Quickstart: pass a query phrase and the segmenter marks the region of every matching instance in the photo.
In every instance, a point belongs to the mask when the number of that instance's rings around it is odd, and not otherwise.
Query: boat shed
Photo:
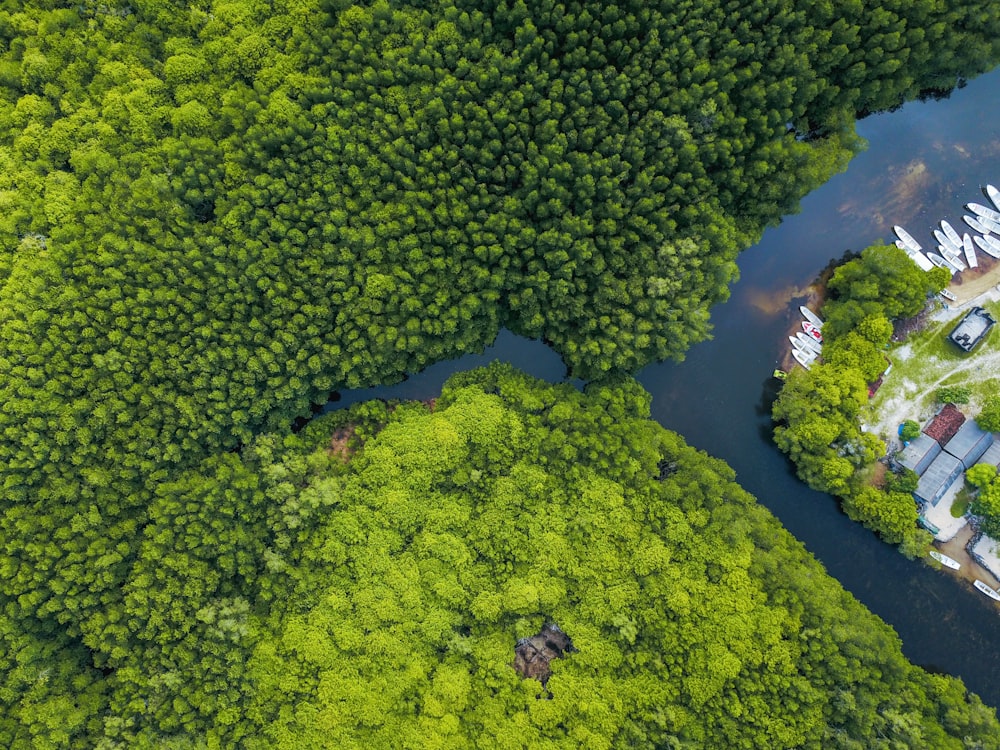
[[[933,506],[943,497],[954,482],[961,479],[964,469],[962,462],[957,458],[948,453],[942,452],[932,461],[930,465],[920,478],[917,488],[914,493],[917,500],[927,503]]]
[[[944,446],[943,450],[961,461],[965,469],[970,468],[981,458],[993,442],[993,434],[985,431],[973,420],[967,420],[952,438]]]
[[[984,308],[976,306],[972,308],[962,319],[956,327],[949,335],[950,340],[966,352],[971,352],[974,347],[981,341],[996,322]]]
[[[942,449],[940,444],[927,434],[922,433],[902,449],[896,456],[897,462],[904,467],[912,470],[919,475],[923,474]]]
[[[995,439],[976,463],[987,464],[1000,468],[1000,442]]]

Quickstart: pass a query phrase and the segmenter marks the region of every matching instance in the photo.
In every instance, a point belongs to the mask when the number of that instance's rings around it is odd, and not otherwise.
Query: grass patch
[[[964,516],[972,500],[972,491],[968,486],[964,486],[957,494],[950,508],[951,515],[955,518],[960,518]]]

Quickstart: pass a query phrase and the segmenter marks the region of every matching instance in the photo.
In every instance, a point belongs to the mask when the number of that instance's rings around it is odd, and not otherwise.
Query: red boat
[[[818,342],[822,343],[823,338],[819,328],[809,321],[803,321],[801,325],[806,334]]]

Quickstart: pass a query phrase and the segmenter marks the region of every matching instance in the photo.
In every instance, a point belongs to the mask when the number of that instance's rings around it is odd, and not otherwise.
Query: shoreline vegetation
[[[967,736],[985,747],[1000,747],[996,716],[956,680],[920,671],[902,659],[897,637],[853,601],[732,482],[732,474],[643,417],[647,397],[624,375],[653,360],[676,359],[710,334],[709,308],[727,298],[737,255],[861,149],[854,118],[956,85],[1000,61],[1000,7],[995,3],[670,3],[282,0],[83,2],[0,0],[0,660],[0,746],[9,748],[358,747],[685,746],[854,748],[861,742],[961,749]],[[498,372],[459,375],[431,414],[421,405],[364,404],[345,422],[312,420],[297,435],[286,428],[337,389],[393,382],[432,363],[482,349],[502,327],[552,344],[574,376],[593,381],[586,398]],[[512,670],[513,644],[550,623],[566,631],[576,651],[552,662],[551,699]],[[867,371],[889,324],[845,305],[843,360]],[[873,447],[863,436],[819,468],[818,479],[836,482]],[[892,530],[874,499],[858,496],[858,507]],[[824,386],[856,398],[854,380]],[[807,442],[831,437],[821,423]]]

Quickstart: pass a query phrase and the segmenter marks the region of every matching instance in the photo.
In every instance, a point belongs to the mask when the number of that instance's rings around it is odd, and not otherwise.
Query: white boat
[[[928,554],[943,565],[949,568],[956,570],[960,569],[961,567],[960,563],[952,558],[939,552],[936,550],[930,550]]]
[[[1000,221],[995,220],[983,217],[978,217],[978,221],[981,226],[988,231],[981,234],[993,233],[994,234],[1000,234]]]
[[[985,187],[986,194],[995,207],[1000,211],[1000,191],[991,184],[987,184]]]
[[[969,267],[974,268],[978,267],[978,261],[975,254],[975,247],[971,237],[967,232],[963,236],[963,247],[966,260]]]
[[[963,221],[974,231],[980,234],[987,234],[993,231],[990,226],[988,226],[982,221],[982,217],[972,217],[967,215],[963,215]]]
[[[806,306],[802,305],[799,309],[805,319],[821,330],[823,326],[823,322],[821,318]]]
[[[940,230],[933,230],[933,234],[940,246],[942,246],[950,249],[954,252],[960,252],[962,251],[960,238],[956,238],[957,242],[953,242],[945,233]]]
[[[1000,242],[995,238],[988,236],[977,236],[973,238],[976,245],[986,254],[994,258],[1000,259]]]
[[[921,245],[901,226],[896,225],[892,227],[894,232],[903,244],[903,249],[909,249],[915,252],[923,251]]]
[[[940,224],[945,234],[952,242],[952,243],[961,248],[962,240],[956,230],[951,226],[949,222],[942,220]]]
[[[1000,593],[979,580],[974,580],[974,586],[980,591],[996,601],[1000,601]]]
[[[953,293],[946,289],[942,289],[939,293],[943,298],[949,301],[953,302],[957,302],[957,297]]]
[[[801,325],[805,333],[816,341],[822,343],[823,338],[819,328],[809,321],[802,321]]]
[[[929,271],[933,269],[933,265],[922,252],[910,251],[906,254],[924,271]]]
[[[809,370],[812,364],[815,360],[815,356],[811,356],[807,355],[800,350],[793,348],[792,355],[795,360],[806,369]]]
[[[926,255],[930,262],[936,266],[947,269],[953,276],[956,271],[956,269],[943,258],[935,253],[928,252]]]
[[[822,345],[803,332],[801,331],[796,334],[796,340],[800,342],[801,346],[798,348],[803,348],[809,351],[816,353],[817,355],[821,353]]]
[[[958,272],[965,270],[967,267],[960,254],[963,252],[960,248],[958,251],[946,246],[938,246],[938,252],[948,263],[955,267]]]
[[[987,218],[996,221],[1000,221],[1000,212],[978,203],[966,203],[966,208],[978,216]]]

